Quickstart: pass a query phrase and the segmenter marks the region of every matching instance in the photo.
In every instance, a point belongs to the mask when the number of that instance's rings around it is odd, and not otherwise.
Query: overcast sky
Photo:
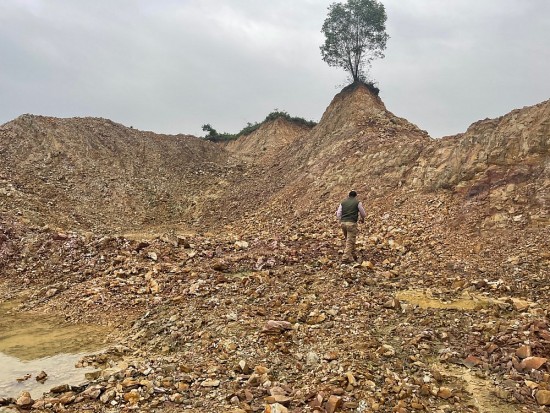
[[[274,109],[285,110],[292,115],[318,121],[333,97],[346,84],[347,74],[341,69],[329,67],[321,58],[319,48],[324,39],[320,31],[330,0],[0,0],[0,124],[26,113],[63,117],[98,116],[140,129],[163,133],[184,133],[202,135],[201,124],[210,123],[216,130],[236,133],[249,122],[261,121]],[[387,30],[389,36],[385,59],[374,61],[371,73],[381,89],[380,95],[389,110],[428,131],[433,138],[463,132],[473,121],[503,115],[513,109],[535,104],[550,98],[550,0],[383,0],[388,15]]]

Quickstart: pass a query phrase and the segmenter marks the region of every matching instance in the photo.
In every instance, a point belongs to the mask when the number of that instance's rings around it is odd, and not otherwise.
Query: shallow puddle
[[[29,391],[34,399],[41,397],[44,393],[57,386],[66,384],[77,385],[84,383],[86,381],[84,376],[86,372],[94,371],[96,369],[90,368],[75,368],[75,364],[87,353],[77,354],[61,354],[53,356],[25,362],[13,357],[0,353],[0,364],[2,367],[0,373],[0,397],[11,397],[16,398],[20,395],[22,391]],[[43,371],[48,374],[47,378],[43,383],[36,381],[36,376]]]
[[[456,366],[452,366],[448,365],[444,366],[440,365],[436,367],[442,374],[456,378],[464,382],[464,388],[472,397],[475,406],[480,413],[517,413],[519,411],[515,405],[506,402],[498,398],[495,393],[497,390],[493,383],[486,379],[475,376],[469,369]]]
[[[411,304],[417,305],[422,308],[446,309],[469,310],[473,310],[480,307],[489,305],[490,301],[487,299],[483,299],[473,296],[464,297],[450,301],[444,301],[430,296],[423,291],[416,290],[400,291],[396,294],[396,298],[400,300],[405,301]]]
[[[83,355],[100,349],[105,346],[104,342],[107,331],[102,327],[87,325],[76,325],[66,323],[63,319],[38,314],[20,313],[14,304],[6,303],[0,305],[0,397],[17,397],[23,389],[29,391],[34,398],[38,397],[53,387],[63,384],[78,384],[84,381],[84,375],[88,370],[75,368],[75,364]],[[43,384],[36,381],[36,377],[42,370],[47,374],[47,379]]]

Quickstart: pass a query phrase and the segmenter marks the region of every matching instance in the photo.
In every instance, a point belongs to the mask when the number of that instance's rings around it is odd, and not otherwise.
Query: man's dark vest
[[[342,208],[342,213],[340,221],[345,222],[357,222],[359,215],[359,207],[358,209],[359,201],[354,197],[349,197],[341,202]]]

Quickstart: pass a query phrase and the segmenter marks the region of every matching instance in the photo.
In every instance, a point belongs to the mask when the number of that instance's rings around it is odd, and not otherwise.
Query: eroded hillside
[[[84,386],[55,389],[36,402],[0,397],[0,402],[43,411],[100,411],[287,412],[370,412],[490,412],[543,411],[550,402],[550,337],[548,311],[550,302],[549,121],[550,101],[514,111],[497,119],[477,122],[462,134],[435,141],[413,124],[388,112],[381,100],[361,85],[345,89],[333,99],[318,125],[310,130],[279,119],[261,126],[252,134],[224,146],[185,136],[166,136],[137,131],[102,119],[60,119],[24,116],[0,127],[0,209],[0,290],[5,300],[20,302],[15,311],[36,314],[61,314],[71,323],[93,322],[104,326],[113,348],[82,360],[98,369]],[[351,187],[357,190],[367,209],[367,223],[361,227],[358,264],[340,265],[342,241],[333,211]]]
[[[183,222],[188,225],[200,218],[202,207],[219,185],[222,189],[236,172],[227,155],[220,146],[189,136],[170,136],[138,131],[104,119],[88,118],[59,119],[39,116],[24,115],[0,127],[0,148],[2,159],[0,174],[1,207],[4,212],[15,212],[28,223],[58,226],[65,229],[95,229],[109,231],[147,226],[161,226],[165,223]]]

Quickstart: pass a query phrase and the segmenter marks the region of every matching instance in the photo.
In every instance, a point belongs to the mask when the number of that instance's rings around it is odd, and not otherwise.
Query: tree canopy
[[[341,67],[349,73],[354,81],[366,81],[368,69],[372,60],[376,58],[383,58],[388,38],[385,25],[387,17],[383,4],[375,0],[347,0],[347,3],[332,3],[328,9],[328,15],[322,26],[322,32],[325,36],[325,43],[320,47],[323,60],[330,66]]]

